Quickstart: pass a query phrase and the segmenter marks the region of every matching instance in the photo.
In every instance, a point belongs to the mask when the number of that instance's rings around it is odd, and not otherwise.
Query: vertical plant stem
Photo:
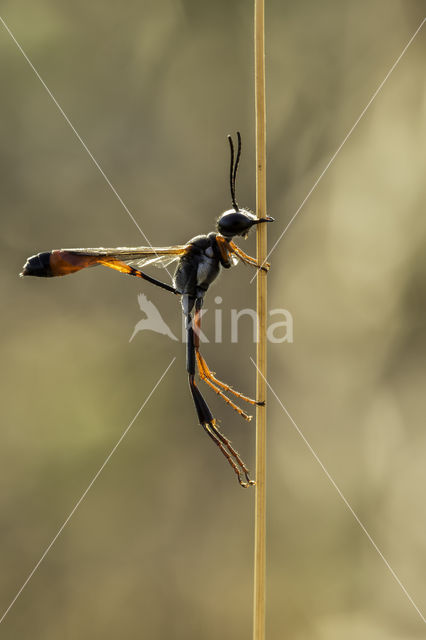
[[[256,480],[254,584],[254,609],[253,636],[254,640],[265,640],[265,595],[266,523],[266,407],[256,407]],[[255,0],[255,26],[254,30],[255,48],[255,84],[256,106],[256,208],[258,217],[266,217],[266,131],[265,77],[264,28],[264,0]],[[267,299],[267,273],[259,269],[257,280],[257,314],[258,318],[257,333],[257,400],[266,400],[266,341]],[[257,261],[263,263],[267,258],[267,224],[260,224],[257,228]]]

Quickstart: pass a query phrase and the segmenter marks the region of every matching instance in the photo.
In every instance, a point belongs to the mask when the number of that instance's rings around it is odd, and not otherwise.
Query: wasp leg
[[[214,383],[208,375],[206,369],[206,367],[209,372],[208,368],[199,352],[196,352],[196,356],[198,372],[202,380],[215,391],[215,393],[219,396],[247,421],[251,421],[253,416],[249,415],[246,413],[220,390],[218,386]],[[241,395],[243,394],[238,394],[241,397],[245,397]]]
[[[135,276],[143,279],[155,285],[171,292],[175,294],[179,293],[175,288],[152,277],[119,260],[115,259],[98,259],[97,263],[102,265],[113,269],[125,274]]]
[[[219,386],[236,396],[238,398],[250,404],[258,406],[264,406],[266,402],[262,401],[257,401],[249,397],[248,397],[232,388],[231,386],[217,379],[214,374],[209,368],[205,360],[201,354],[197,350],[197,362],[199,369],[200,373],[200,377],[208,384],[213,387]]]
[[[199,338],[194,333],[191,315],[189,311],[186,316],[187,340],[187,368],[189,385],[200,424],[206,432],[219,448],[236,474],[240,485],[245,488],[256,483],[249,478],[249,471],[237,452],[231,445],[230,441],[219,431],[214,418],[206,402],[197,386],[195,381],[196,361],[196,344]]]
[[[256,484],[257,483],[249,478],[249,471],[241,459],[239,455],[231,445],[230,441],[222,435],[214,422],[207,424],[208,423],[202,425],[206,432],[219,448],[228,461],[235,472],[238,478],[239,483],[243,488],[247,488]],[[238,463],[239,467],[238,467],[231,456],[232,455]],[[241,472],[243,472],[246,482],[242,478]]]
[[[197,365],[200,378],[216,392],[219,396],[245,419],[249,421],[252,419],[252,416],[248,415],[222,392],[218,387],[221,387],[238,398],[250,404],[260,406],[264,406],[264,401],[256,401],[235,390],[229,385],[217,379],[210,370],[206,362],[199,351],[199,335],[201,327],[201,312],[202,301],[197,300],[195,307],[194,327],[195,333],[195,348]]]
[[[254,258],[245,253],[241,248],[232,241],[230,241],[229,244],[232,252],[244,263],[253,266],[266,272],[270,270],[270,264],[266,262],[263,264],[260,263]]]

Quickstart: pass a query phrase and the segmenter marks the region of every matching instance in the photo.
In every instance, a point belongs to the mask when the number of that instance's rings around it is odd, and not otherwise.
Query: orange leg
[[[125,274],[135,276],[143,279],[153,284],[169,291],[178,295],[178,291],[173,287],[156,279],[151,277],[146,274],[123,262],[114,258],[106,258],[104,259],[97,259],[96,263],[113,269]]]
[[[193,321],[189,313],[187,317],[187,366],[189,385],[200,424],[209,436],[219,448],[236,474],[240,485],[246,488],[256,483],[250,479],[248,469],[236,450],[232,446],[229,440],[221,433],[211,412],[196,384],[195,379],[195,375],[199,342],[199,332],[198,334],[201,305],[201,301],[197,299],[196,308]]]
[[[228,398],[211,380],[208,376],[204,368],[203,363],[205,362],[199,352],[196,352],[197,364],[199,374],[201,379],[216,392],[219,396],[245,419],[251,422],[252,416],[247,414],[239,407]]]
[[[260,406],[264,406],[264,401],[257,401],[253,399],[248,397],[241,393],[235,390],[229,385],[217,379],[214,374],[209,368],[205,360],[201,354],[197,350],[197,361],[199,361],[199,367],[203,369],[204,378],[200,371],[200,376],[205,382],[210,381],[226,390],[242,400],[253,405]]]
[[[231,251],[244,263],[250,265],[267,272],[270,268],[270,264],[266,262],[262,265],[254,258],[245,253],[242,249],[232,241],[229,242]]]
[[[209,386],[228,404],[247,421],[251,421],[252,417],[246,413],[218,388],[221,387],[230,393],[231,393],[240,399],[254,405],[264,406],[264,402],[259,402],[250,398],[235,390],[229,385],[217,379],[210,370],[206,362],[199,352],[199,334],[201,327],[201,316],[200,309],[196,309],[194,317],[194,343],[197,366],[200,378]]]

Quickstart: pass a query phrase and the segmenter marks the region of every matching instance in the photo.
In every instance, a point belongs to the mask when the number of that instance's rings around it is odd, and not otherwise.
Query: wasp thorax
[[[226,237],[230,237],[238,235],[241,236],[245,236],[253,225],[257,224],[258,220],[254,214],[243,209],[236,210],[234,209],[230,209],[222,214],[218,220],[217,224],[217,228],[220,234]]]

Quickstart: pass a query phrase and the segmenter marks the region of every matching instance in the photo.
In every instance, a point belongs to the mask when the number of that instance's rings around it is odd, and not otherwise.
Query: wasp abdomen
[[[21,276],[27,276],[48,277],[63,276],[80,270],[98,263],[100,257],[81,254],[66,250],[52,250],[54,251],[40,253],[29,258],[23,268]]]

